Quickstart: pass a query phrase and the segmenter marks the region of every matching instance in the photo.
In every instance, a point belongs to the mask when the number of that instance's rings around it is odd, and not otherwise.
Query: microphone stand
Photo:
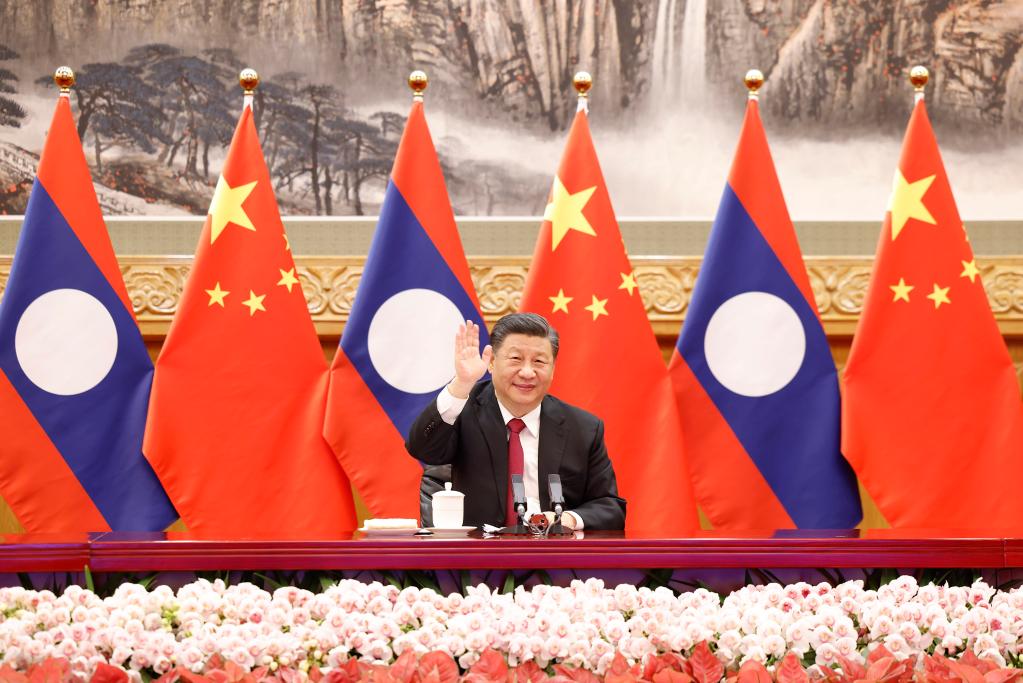
[[[545,531],[544,537],[563,535],[571,535],[571,531],[568,530],[562,525],[561,520],[564,510],[564,501],[560,474],[553,473],[548,476],[548,483],[551,504],[555,517],[554,521]]]
[[[508,526],[504,527],[497,532],[501,535],[531,535],[531,533],[525,525],[525,518],[526,508],[524,484],[522,475],[511,475],[514,506],[516,512],[517,522],[514,526]]]

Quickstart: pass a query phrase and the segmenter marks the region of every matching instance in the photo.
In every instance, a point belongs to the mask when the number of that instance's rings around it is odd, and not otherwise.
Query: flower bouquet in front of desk
[[[318,593],[287,586],[270,593],[253,585],[200,580],[178,589],[122,584],[107,598],[73,585],[60,594],[19,588],[0,588],[0,683],[54,683],[58,681],[233,683],[268,681],[431,683],[540,680],[676,683],[805,683],[813,679],[835,683],[1008,683],[1021,675],[1019,654],[1023,625],[1023,591],[998,591],[980,581],[963,587],[920,585],[905,575],[876,590],[866,590],[861,582],[748,586],[724,596],[701,589],[676,595],[666,588],[606,587],[600,580],[574,581],[567,587],[541,585],[502,593],[480,584],[446,596],[431,590],[345,580]]]

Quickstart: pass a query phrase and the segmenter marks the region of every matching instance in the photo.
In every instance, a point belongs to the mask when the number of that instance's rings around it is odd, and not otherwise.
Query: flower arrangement
[[[73,585],[60,594],[16,588],[0,588],[0,683],[97,679],[141,682],[153,677],[223,683],[270,678],[283,681],[328,679],[328,683],[367,679],[408,683],[447,683],[461,677],[470,681],[571,679],[583,682],[649,680],[658,683],[769,683],[795,683],[815,678],[840,683],[855,681],[1005,683],[1020,675],[1018,654],[1023,626],[1023,590],[998,591],[979,581],[968,587],[924,585],[905,575],[876,590],[865,590],[861,582],[747,586],[724,597],[703,589],[677,595],[665,588],[605,587],[601,580],[573,581],[567,588],[542,585],[499,594],[482,585],[445,596],[430,590],[345,580],[318,593],[287,586],[270,593],[250,584],[229,585],[201,580],[178,589],[123,584],[107,599]]]

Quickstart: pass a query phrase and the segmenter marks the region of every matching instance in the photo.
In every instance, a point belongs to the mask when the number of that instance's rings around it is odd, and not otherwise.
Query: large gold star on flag
[[[559,244],[571,229],[592,236],[597,235],[583,213],[584,208],[596,189],[596,185],[573,194],[568,192],[559,177],[555,176],[551,202],[546,206],[543,219],[552,223],[552,251],[556,250]]]
[[[912,183],[908,183],[900,169],[896,169],[891,196],[889,200],[888,209],[891,213],[892,240],[894,241],[911,218],[934,225],[936,221],[923,202],[923,197],[933,182],[936,176],[932,175]]]
[[[213,244],[224,230],[229,222],[251,231],[256,230],[242,206],[256,185],[256,181],[232,188],[221,174],[213,196],[208,214],[211,218],[211,244]]]

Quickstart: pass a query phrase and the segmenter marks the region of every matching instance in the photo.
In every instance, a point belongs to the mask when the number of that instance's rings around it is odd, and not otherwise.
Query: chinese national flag
[[[350,484],[322,434],[328,376],[326,362],[313,326],[275,199],[249,106],[244,107],[201,234],[193,265],[176,315],[157,362],[144,445],[144,451],[190,531],[226,537],[331,537],[356,526]]]
[[[866,300],[844,373],[846,389],[843,408],[843,452],[892,527],[935,527],[988,530],[1023,523],[1023,496],[1019,496],[1017,476],[1023,456],[1023,414],[1013,365],[990,309],[980,273],[956,207],[922,98],[912,113],[881,234]]]
[[[591,412],[604,421],[607,448],[615,469],[620,494],[628,501],[627,530],[660,535],[682,533],[699,527],[691,484],[683,453],[680,422],[669,376],[651,327],[625,248],[592,142],[585,110],[575,117],[545,212],[520,309],[544,315],[559,332],[561,341],[552,388],[554,395]]]

